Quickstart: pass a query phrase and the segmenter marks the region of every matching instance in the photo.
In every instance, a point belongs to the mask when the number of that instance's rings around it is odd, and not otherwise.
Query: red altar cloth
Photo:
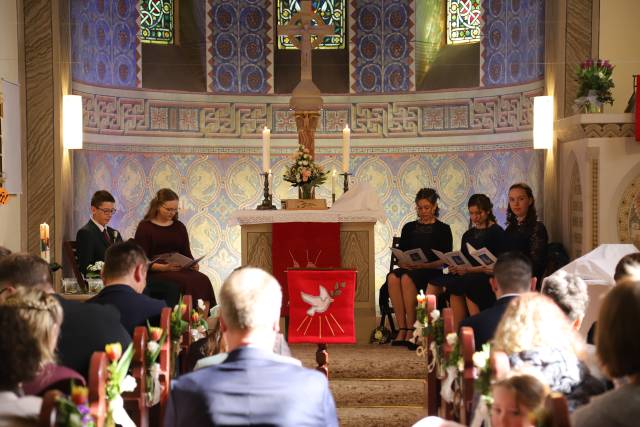
[[[295,223],[273,223],[272,228],[272,273],[282,286],[283,298],[281,313],[284,317],[288,314],[287,269],[292,268],[341,268],[340,243],[340,223],[334,223],[293,222]]]
[[[289,314],[288,343],[355,343],[354,306],[356,279],[356,270],[288,270]]]

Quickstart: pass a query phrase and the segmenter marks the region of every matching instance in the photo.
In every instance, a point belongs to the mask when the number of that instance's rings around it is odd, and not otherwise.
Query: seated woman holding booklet
[[[465,318],[468,310],[470,315],[474,315],[493,305],[496,299],[489,282],[489,278],[493,269],[493,264],[491,256],[496,257],[502,252],[503,229],[496,223],[496,219],[492,211],[493,206],[489,198],[483,194],[475,194],[470,197],[468,204],[470,219],[470,227],[463,235],[461,241],[461,254],[457,255],[465,262],[447,262],[449,274],[432,279],[427,293],[439,293],[444,286],[450,295],[450,302],[454,316],[454,323],[456,330],[461,320]],[[455,254],[443,254],[451,257],[455,258]],[[473,252],[476,248],[478,253]]]
[[[170,189],[160,189],[152,200],[148,211],[143,220],[139,223],[135,235],[135,239],[145,251],[148,258],[152,260],[163,254],[169,254],[175,252],[193,260],[190,248],[188,233],[184,224],[178,220],[178,195]],[[188,294],[192,295],[193,300],[201,299],[208,302],[212,306],[216,304],[212,286],[208,277],[198,271],[199,267],[197,263],[189,265],[185,268],[180,264],[159,260],[151,264],[148,275],[150,281],[166,283],[174,283],[179,286],[180,293],[184,295]]]
[[[422,258],[422,261],[399,260],[399,267],[391,272],[387,277],[389,293],[394,309],[399,329],[398,337],[391,343],[396,346],[406,346],[414,350],[416,345],[409,341],[413,336],[413,326],[416,320],[416,297],[419,290],[424,290],[429,282],[435,278],[442,276],[442,261],[433,253],[432,248],[446,253],[452,249],[452,235],[450,227],[437,219],[439,209],[437,205],[438,195],[434,189],[424,188],[418,191],[415,200],[418,219],[404,225],[400,239],[400,250],[409,252],[409,259]],[[409,251],[418,248],[422,250],[422,254],[417,251]]]

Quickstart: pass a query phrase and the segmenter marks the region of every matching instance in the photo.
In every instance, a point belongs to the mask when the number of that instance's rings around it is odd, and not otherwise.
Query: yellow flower
[[[107,356],[111,362],[117,361],[121,356],[122,354],[122,348],[121,343],[117,342],[115,343],[107,344],[105,347],[105,351],[107,355]]]

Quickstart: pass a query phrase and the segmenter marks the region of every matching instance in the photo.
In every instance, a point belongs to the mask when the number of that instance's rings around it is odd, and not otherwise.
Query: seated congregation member
[[[462,319],[466,318],[467,308],[470,315],[476,315],[481,311],[494,305],[496,298],[489,282],[492,272],[492,267],[481,266],[474,258],[469,255],[468,243],[476,249],[487,248],[497,257],[502,251],[503,230],[497,223],[492,210],[493,206],[489,198],[483,194],[473,194],[468,201],[468,207],[470,218],[470,228],[463,234],[460,249],[473,266],[448,266],[449,274],[431,281],[445,287],[450,295],[450,302],[454,316],[454,322],[456,329]]]
[[[584,357],[584,343],[574,330],[564,313],[548,297],[533,292],[522,295],[510,302],[496,330],[492,343],[492,351],[500,351],[507,354],[513,369],[537,373],[553,391],[561,393],[566,397],[570,411],[587,403],[592,396],[604,392],[606,385],[591,375],[585,363],[580,359]]]
[[[572,416],[573,425],[581,427],[609,426],[626,427],[637,426],[640,421],[640,340],[635,329],[640,323],[640,281],[622,281],[607,294],[601,307],[598,322],[599,326],[596,335],[597,353],[608,375],[624,384],[602,395],[592,398],[589,404],[577,410]]]
[[[135,239],[145,251],[148,258],[153,259],[159,255],[169,253],[176,252],[189,258],[193,259],[190,247],[188,232],[184,224],[178,220],[179,197],[174,191],[166,188],[159,190],[151,202],[147,213],[138,226],[135,235]],[[190,294],[195,302],[199,299],[210,302],[210,306],[215,306],[215,298],[212,286],[207,276],[198,271],[198,263],[190,269],[183,269],[177,265],[155,261],[150,267],[149,276],[150,281],[162,282],[166,286],[177,285],[181,294]]]
[[[76,251],[80,273],[86,274],[88,266],[93,264],[99,261],[103,261],[106,249],[114,243],[123,241],[120,233],[107,225],[116,211],[114,197],[107,191],[102,190],[95,192],[91,200],[91,217],[87,223],[83,227],[79,229],[76,235]]]
[[[23,382],[31,380],[36,374],[40,366],[41,356],[41,350],[36,339],[32,334],[29,326],[14,307],[0,305],[0,323],[3,327],[0,331],[0,354],[2,354],[2,363],[0,363],[0,427],[18,427],[37,426],[42,401],[40,397],[32,396],[22,396],[21,387]]]
[[[88,303],[114,306],[120,312],[120,321],[130,335],[133,336],[134,329],[138,326],[145,326],[148,320],[152,325],[158,325],[162,309],[166,306],[165,302],[142,294],[146,283],[148,260],[142,248],[132,240],[116,244],[110,247],[105,254],[105,263],[102,272],[104,287],[97,295],[87,301]]]
[[[244,268],[234,272],[225,280],[220,293],[221,307],[220,326],[229,351],[228,356],[223,363],[205,368],[182,376],[173,383],[167,411],[165,417],[165,426],[232,426],[236,425],[325,426],[338,426],[335,404],[325,376],[317,371],[294,365],[284,358],[273,353],[274,341],[279,328],[280,307],[282,296],[280,285],[270,274],[255,268]]]
[[[547,231],[543,223],[538,221],[534,197],[531,187],[524,183],[516,183],[511,186],[508,193],[507,226],[505,232],[504,249],[508,251],[519,251],[526,255],[531,260],[533,268],[533,274],[537,279],[539,285],[541,285],[547,261],[547,252],[548,236]]]
[[[535,289],[536,280],[532,275],[531,264],[527,257],[518,252],[507,252],[500,255],[494,265],[493,277],[489,279],[492,288],[497,298],[494,305],[474,316],[469,317],[460,322],[460,327],[467,326],[473,327],[476,349],[480,350],[483,344],[488,342],[493,338],[495,330],[510,302],[525,293]]]
[[[131,337],[120,323],[120,315],[114,307],[90,305],[76,301],[67,300],[59,295],[54,295],[62,307],[64,314],[57,349],[60,364],[74,370],[87,377],[91,355],[95,351],[103,351],[106,344],[120,342],[124,348],[131,342]],[[38,288],[49,293],[54,293],[51,281],[49,266],[42,258],[30,254],[14,253],[0,260],[0,298],[5,297],[14,292],[17,287]]]
[[[20,287],[2,303],[15,308],[28,325],[40,348],[41,359],[37,375],[33,380],[23,383],[24,394],[42,396],[47,390],[56,389],[70,394],[70,381],[74,380],[78,384],[85,384],[84,378],[78,373],[66,367],[57,364],[55,353],[63,317],[62,308],[54,295],[37,288]]]
[[[542,294],[551,298],[567,317],[575,331],[579,330],[583,321],[589,301],[587,286],[585,282],[579,276],[561,271],[560,271],[544,279],[541,291]]]
[[[441,262],[431,249],[435,249],[446,253],[452,250],[452,235],[450,226],[438,220],[439,209],[437,203],[439,197],[436,191],[430,188],[421,188],[416,195],[415,202],[418,219],[405,224],[402,229],[399,248],[403,251],[420,248],[426,257],[428,262],[407,263],[399,263],[399,267],[391,272],[387,277],[389,293],[394,309],[399,328],[398,335],[391,345],[404,345],[413,348],[413,344],[409,340],[413,336],[412,332],[416,317],[416,297],[419,290],[425,290],[431,281],[442,276]]]

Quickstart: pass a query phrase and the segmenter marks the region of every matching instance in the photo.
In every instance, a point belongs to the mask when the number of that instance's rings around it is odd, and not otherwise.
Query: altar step
[[[410,426],[426,415],[424,407],[425,398],[424,379],[425,361],[406,348],[374,345],[328,345],[329,359],[330,385],[337,407],[341,426],[351,427],[368,426]],[[308,367],[315,367],[315,345],[291,345],[292,353]]]

